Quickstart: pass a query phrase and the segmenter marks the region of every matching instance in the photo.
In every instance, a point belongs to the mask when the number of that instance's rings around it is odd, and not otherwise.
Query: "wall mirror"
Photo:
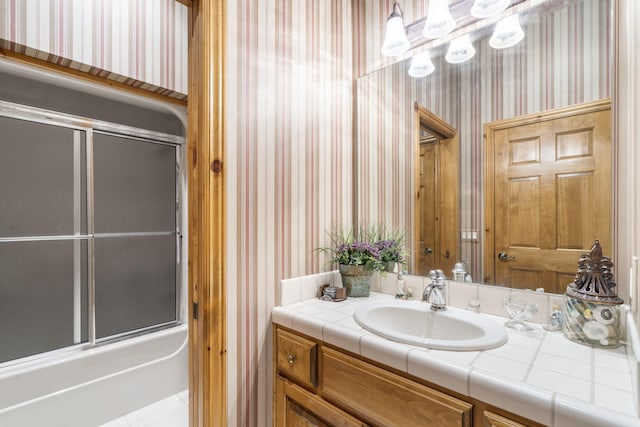
[[[611,0],[565,0],[544,2],[519,14],[519,21],[525,37],[515,45],[501,50],[490,46],[495,24],[469,33],[476,54],[464,63],[452,64],[445,60],[448,42],[429,50],[435,70],[426,77],[415,78],[408,75],[411,59],[392,64],[359,78],[356,83],[356,159],[357,217],[359,221],[408,230],[410,251],[409,273],[424,275],[417,262],[417,210],[420,134],[416,127],[415,103],[455,128],[458,147],[458,188],[450,190],[458,192],[459,225],[453,239],[458,258],[442,261],[442,269],[450,276],[450,267],[457,261],[463,261],[474,282],[526,288],[544,287],[547,292],[563,292],[576,270],[579,254],[588,250],[595,239],[599,239],[605,254],[613,254],[611,166],[611,109],[613,48]],[[553,169],[553,163],[567,164],[572,167]],[[554,266],[551,260],[559,258],[563,267]],[[436,179],[447,170],[436,170]]]

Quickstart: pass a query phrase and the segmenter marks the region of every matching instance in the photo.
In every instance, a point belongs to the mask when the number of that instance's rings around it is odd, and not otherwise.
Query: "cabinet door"
[[[486,410],[483,413],[483,427],[526,427],[525,425],[505,417]]]
[[[276,332],[276,363],[279,373],[290,378],[300,384],[310,387],[315,387],[317,384],[317,343],[289,332],[282,329],[278,328]]]
[[[279,375],[276,380],[276,402],[275,427],[362,427],[366,425],[348,414],[334,407],[317,396],[298,386]]]
[[[329,424],[326,423],[314,414],[301,406],[294,401],[287,398],[286,405],[286,425],[289,427],[329,427]]]
[[[388,427],[426,426],[435,427],[471,427],[472,405],[468,403],[360,360],[323,346],[320,353],[321,357],[320,392],[323,397],[345,408],[357,416],[373,424]]]

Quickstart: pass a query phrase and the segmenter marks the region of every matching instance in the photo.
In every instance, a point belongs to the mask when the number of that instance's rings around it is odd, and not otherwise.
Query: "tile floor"
[[[188,389],[177,394],[151,404],[127,415],[104,424],[99,427],[188,427]]]

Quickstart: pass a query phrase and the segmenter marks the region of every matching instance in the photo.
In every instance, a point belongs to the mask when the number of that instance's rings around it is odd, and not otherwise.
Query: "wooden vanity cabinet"
[[[457,396],[442,389],[435,389],[409,377],[389,371],[360,358],[313,339],[276,325],[274,350],[275,390],[274,425],[278,427],[345,426],[365,426],[404,427],[419,426],[442,427],[512,427],[539,426],[539,424],[527,421],[518,416],[507,417],[508,413],[470,398]]]

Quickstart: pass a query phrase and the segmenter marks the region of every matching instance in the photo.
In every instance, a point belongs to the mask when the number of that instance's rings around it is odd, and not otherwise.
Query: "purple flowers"
[[[345,242],[338,245],[334,252],[334,256],[332,257],[332,261],[339,264],[356,265],[367,265],[373,269],[377,269],[377,264],[380,257],[380,252],[375,243],[372,243],[360,241],[355,241],[351,242]]]
[[[380,261],[385,262],[393,262],[404,263],[404,258],[403,254],[404,248],[403,243],[404,239],[387,239],[383,240],[380,240],[375,243],[376,248],[377,246]]]
[[[363,265],[372,270],[384,270],[387,263],[392,262],[405,263],[404,254],[404,247],[405,233],[387,233],[383,227],[376,229],[361,229],[358,234],[360,238],[356,239],[352,231],[346,232],[341,232],[331,235],[332,239],[333,247],[329,248],[320,248],[320,250],[331,254],[330,262],[345,265]]]

